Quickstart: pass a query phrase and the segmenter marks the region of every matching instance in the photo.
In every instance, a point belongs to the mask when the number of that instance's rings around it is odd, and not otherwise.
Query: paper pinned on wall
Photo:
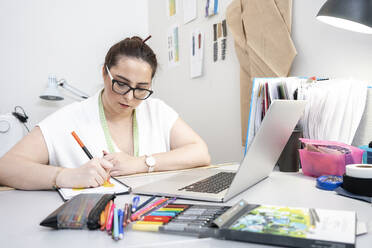
[[[168,66],[172,67],[173,66],[179,65],[179,41],[178,32],[179,28],[177,24],[169,28],[167,36],[167,42],[168,62]]]
[[[176,16],[176,15],[178,11],[177,12],[178,5],[178,1],[176,0],[167,0],[167,13],[168,17]]]
[[[197,0],[183,0],[184,19],[184,24],[188,23],[197,18]]]
[[[226,20],[227,19],[223,20],[221,24],[222,26],[222,32],[221,49],[221,59],[224,60],[225,60],[226,56],[227,42],[226,44],[227,40],[227,29]]]
[[[221,22],[213,24],[213,61],[216,62],[219,60],[225,60],[226,56],[227,42],[227,32],[226,19]]]
[[[205,17],[209,17],[215,15],[219,14],[218,13],[218,0],[207,0],[206,2],[205,13]]]
[[[201,31],[196,29],[191,33],[190,48],[191,57],[190,62],[190,76],[191,78],[195,78],[201,76],[202,76],[203,64],[204,44],[204,35]]]
[[[217,23],[213,24],[213,60],[215,63],[218,59],[218,50],[217,33]]]

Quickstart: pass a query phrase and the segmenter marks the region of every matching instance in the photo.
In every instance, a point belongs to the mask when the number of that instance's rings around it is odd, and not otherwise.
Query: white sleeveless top
[[[71,134],[71,132],[75,131],[94,158],[103,156],[102,150],[108,151],[108,148],[99,116],[99,104],[98,100],[100,96],[101,90],[93,96],[81,102],[76,102],[62,108],[41,121],[38,125],[40,128],[47,146],[49,158],[49,164],[69,168],[76,168],[86,163],[89,159]],[[170,132],[175,122],[178,118],[178,114],[161,100],[150,97],[142,102],[136,109],[136,114],[138,130],[139,156],[170,151]],[[114,142],[115,151],[120,151]]]

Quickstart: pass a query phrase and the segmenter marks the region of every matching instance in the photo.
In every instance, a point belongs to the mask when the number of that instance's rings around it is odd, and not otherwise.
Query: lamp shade
[[[58,90],[58,85],[57,81],[56,76],[49,76],[48,79],[48,85],[46,89],[42,95],[39,97],[45,100],[50,100],[55,101],[62,100],[64,99]]]
[[[352,31],[370,34],[372,34],[372,0],[327,0],[323,6],[322,6],[317,15],[317,19],[321,21],[339,28],[341,28]]]

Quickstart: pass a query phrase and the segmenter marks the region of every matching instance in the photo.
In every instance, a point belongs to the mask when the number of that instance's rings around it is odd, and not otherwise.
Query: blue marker
[[[119,227],[118,218],[118,210],[116,207],[114,210],[114,223],[113,234],[113,238],[116,240],[120,239],[119,238],[118,225]]]
[[[150,214],[148,215],[151,216],[168,216],[173,217],[177,215],[177,212],[163,211],[154,211]]]
[[[120,209],[118,210],[119,220],[119,224],[118,222],[119,228],[119,239],[123,239],[123,216],[124,218],[123,214],[124,214],[122,210]]]
[[[132,201],[132,208],[131,210],[133,214],[136,210],[138,205],[138,204],[140,200],[140,197],[139,196],[135,196]]]

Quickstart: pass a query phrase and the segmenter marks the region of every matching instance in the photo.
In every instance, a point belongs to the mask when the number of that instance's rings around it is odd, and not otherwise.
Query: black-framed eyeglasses
[[[116,94],[124,95],[128,93],[133,90],[133,97],[139,100],[144,100],[148,98],[153,92],[152,90],[141,88],[134,88],[129,85],[129,84],[123,82],[117,81],[119,80],[114,79],[109,70],[107,66],[106,65],[106,69],[107,71],[109,76],[112,83],[112,88],[113,92],[118,93]]]

